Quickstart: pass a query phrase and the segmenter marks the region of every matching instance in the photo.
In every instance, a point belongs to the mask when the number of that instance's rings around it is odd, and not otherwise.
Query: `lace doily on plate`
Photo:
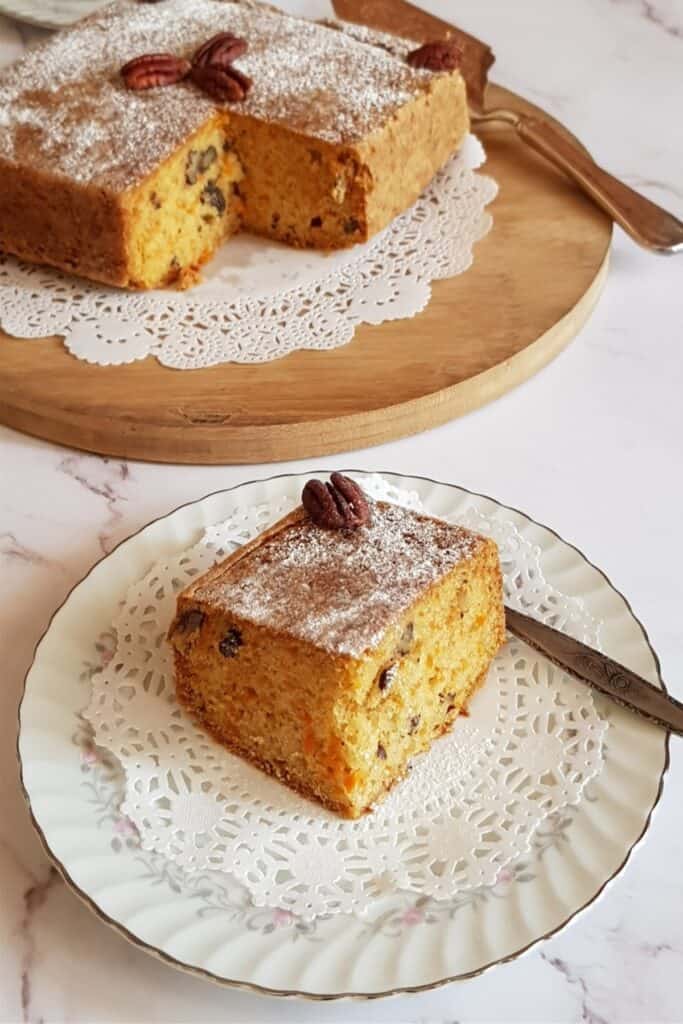
[[[164,365],[178,369],[191,369],[226,362],[263,362],[279,358],[297,349],[332,349],[350,341],[358,324],[413,317],[430,302],[431,281],[455,276],[471,266],[474,244],[489,231],[492,221],[485,208],[497,194],[495,181],[474,172],[486,158],[477,138],[468,136],[461,150],[411,208],[368,244],[333,254],[298,251],[244,234],[229,241],[205,270],[205,280],[190,292],[163,291],[131,293],[75,279],[48,268],[26,265],[0,253],[0,324],[7,333],[23,340],[61,334],[69,351],[79,359],[105,365],[127,363],[153,355]]]
[[[464,889],[495,883],[503,867],[529,850],[534,831],[547,816],[580,800],[585,784],[600,771],[605,724],[596,713],[591,693],[520,642],[511,639],[494,663],[488,681],[471,702],[468,717],[457,720],[454,729],[414,764],[412,772],[373,813],[355,822],[345,821],[293,792],[226,751],[196,726],[175,702],[171,653],[164,637],[174,612],[176,593],[193,578],[294,507],[290,499],[254,508],[236,508],[230,519],[209,528],[195,546],[164,563],[158,563],[127,593],[114,627],[118,641],[110,663],[92,679],[92,700],[84,715],[93,725],[96,743],[116,755],[126,772],[126,794],[122,809],[139,830],[143,849],[161,853],[186,871],[216,870],[230,873],[247,888],[255,905],[279,908],[305,917],[366,909],[369,901],[401,889],[445,900]],[[505,573],[506,600],[596,645],[598,627],[577,599],[561,595],[542,578],[539,550],[524,539],[511,522],[495,526]],[[371,476],[362,483],[371,494],[419,508],[418,497]],[[488,533],[486,518],[472,510],[464,523]]]

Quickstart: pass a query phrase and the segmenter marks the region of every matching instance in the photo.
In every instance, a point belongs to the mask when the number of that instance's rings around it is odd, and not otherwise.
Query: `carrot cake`
[[[305,488],[302,506],[193,583],[178,596],[177,614],[169,632],[175,659],[178,698],[220,742],[289,785],[344,816],[354,819],[369,810],[406,771],[412,757],[428,749],[435,738],[448,729],[486,675],[505,634],[500,565],[496,543],[458,526],[389,503],[367,499],[354,481],[335,473],[330,484],[312,481]]]
[[[137,289],[194,283],[198,269],[226,238],[242,228],[294,246],[334,249],[366,241],[410,205],[460,145],[469,126],[465,90],[455,45],[441,43],[431,48],[341,23],[315,23],[247,0],[121,0],[50,39],[0,75],[0,250],[116,286]]]

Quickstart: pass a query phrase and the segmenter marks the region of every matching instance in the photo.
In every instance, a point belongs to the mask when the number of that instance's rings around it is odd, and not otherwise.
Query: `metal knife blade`
[[[506,606],[506,624],[509,631],[543,654],[554,663],[581,681],[596,688],[620,704],[661,726],[683,736],[683,704],[670,696],[630,670],[579,641],[534,619]]]
[[[422,42],[437,38],[448,37],[455,40],[463,47],[463,58],[460,70],[466,82],[470,105],[476,110],[483,110],[488,72],[495,59],[490,47],[475,37],[424,11],[405,0],[331,0],[336,15],[341,19]]]

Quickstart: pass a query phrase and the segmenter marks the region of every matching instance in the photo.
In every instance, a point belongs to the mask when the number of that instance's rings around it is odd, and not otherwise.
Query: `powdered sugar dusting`
[[[69,30],[54,36],[0,76],[0,157],[82,183],[121,190],[139,182],[208,118],[218,105],[187,82],[142,92],[126,91],[119,74],[122,64],[143,53],[168,51],[189,58],[199,45],[216,32],[228,30],[247,39],[250,50],[235,64],[253,79],[253,88],[245,101],[229,108],[236,113],[268,120],[331,143],[354,143],[382,125],[397,109],[430,85],[431,73],[411,68],[403,59],[409,45],[399,41],[391,48],[365,30],[338,31],[338,26],[310,22],[258,4],[228,0],[166,0],[158,5],[122,0]]]
[[[344,22],[337,19],[325,19],[320,23],[343,32],[358,41],[371,46],[380,48],[404,62],[409,53],[414,50],[418,44],[413,40],[403,38],[362,25],[349,22]]]
[[[478,535],[459,527],[386,502],[373,503],[371,525],[348,533],[317,528],[307,519],[287,526],[203,585],[201,579],[192,590],[192,598],[221,608],[254,623],[306,640],[325,650],[355,657],[379,645],[388,626],[426,589],[464,559],[470,558],[482,541]]]

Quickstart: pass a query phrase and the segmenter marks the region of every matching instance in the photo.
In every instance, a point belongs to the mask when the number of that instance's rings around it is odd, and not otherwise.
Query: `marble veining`
[[[683,38],[683,16],[680,12],[680,8],[677,16],[674,2],[664,3],[655,3],[648,0],[626,0],[626,2],[635,2],[644,18],[674,38],[679,39]],[[616,0],[616,2],[624,2],[624,0]]]
[[[589,1005],[590,995],[588,984],[584,978],[562,958],[549,955],[542,951],[539,955],[543,961],[556,971],[579,996],[579,1009],[580,1017],[575,1018],[585,1024],[611,1024],[606,1018],[597,1012]]]
[[[0,559],[17,560],[38,567],[61,569],[55,561],[46,557],[36,550],[24,544],[10,530],[0,534]]]
[[[570,927],[523,957],[469,982],[411,998],[364,1004],[314,1004],[275,1000],[224,990],[170,969],[113,934],[68,890],[42,852],[21,797],[14,751],[17,705],[35,644],[66,593],[104,553],[147,521],[211,491],[270,473],[352,467],[404,471],[455,481],[529,511],[578,545],[627,594],[660,655],[664,677],[676,697],[683,698],[683,577],[679,510],[683,504],[681,368],[682,262],[646,255],[616,231],[609,282],[597,312],[572,345],[543,372],[493,405],[429,433],[364,452],[282,466],[184,467],[134,464],[73,453],[0,428],[0,873],[0,1024],[104,1024],[218,1022],[330,1022],[462,1024],[681,1024],[683,952],[681,897],[683,770],[680,743],[672,742],[672,766],[648,836],[620,877]],[[570,5],[533,0],[512,4],[457,0],[458,23],[491,43],[498,58],[491,77],[525,94],[565,122],[607,167],[682,218],[683,134],[680,130],[682,0],[577,0]],[[44,34],[0,16],[0,64],[12,59]],[[286,0],[293,13],[331,14],[327,0]],[[454,18],[454,0],[419,0],[442,18]],[[645,545],[640,542],[644,523],[656,523]]]
[[[21,971],[21,997],[22,1021],[28,1024],[34,1019],[31,1010],[31,995],[33,971],[36,963],[36,943],[34,933],[34,921],[37,913],[45,904],[51,891],[60,881],[60,877],[55,867],[50,865],[46,875],[41,879],[36,881],[25,890],[23,896],[24,912],[19,924],[19,934],[24,946],[20,967]]]
[[[122,487],[129,480],[130,472],[128,463],[105,458],[100,461],[97,474],[89,475],[89,460],[77,455],[70,455],[63,458],[57,467],[58,471],[69,477],[91,494],[103,500],[107,513],[107,517],[97,534],[99,546],[103,554],[108,554],[114,545],[112,539],[118,524],[124,519],[121,503],[127,501],[127,497],[123,494]]]

